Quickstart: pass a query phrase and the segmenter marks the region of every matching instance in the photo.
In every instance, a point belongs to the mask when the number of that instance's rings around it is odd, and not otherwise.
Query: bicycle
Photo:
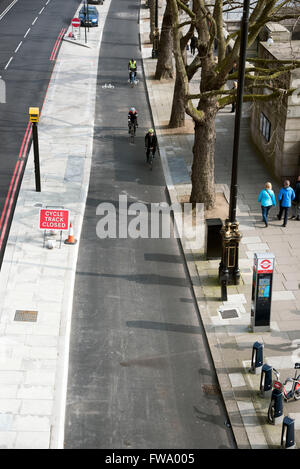
[[[136,83],[135,76],[135,72],[131,70],[129,74],[129,82],[131,87],[133,88]]]
[[[153,166],[153,162],[155,155],[154,157],[155,152],[153,147],[149,149],[149,155],[147,158],[147,149],[146,147],[146,152],[147,162],[151,171],[152,171]]]
[[[276,377],[276,380],[274,380],[273,385],[274,389],[281,391],[283,395],[283,399],[287,402],[293,398],[296,400],[300,400],[300,374],[297,375],[297,372],[300,368],[300,363],[295,363],[294,367],[295,371],[295,375],[291,378],[287,378],[283,383],[280,380],[280,373],[273,367],[273,371]],[[275,401],[271,400],[268,410],[268,419],[270,423],[274,423],[275,417],[275,407],[274,402]],[[291,389],[289,391],[286,387],[286,383],[292,383]]]
[[[130,122],[129,125],[130,141],[130,143],[134,143],[134,139],[136,132],[136,123],[134,122],[135,123]]]

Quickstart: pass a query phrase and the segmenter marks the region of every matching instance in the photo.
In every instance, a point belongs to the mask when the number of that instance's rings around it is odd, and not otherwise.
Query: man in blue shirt
[[[284,222],[282,226],[282,227],[286,227],[287,224],[289,208],[291,207],[292,201],[295,198],[295,194],[294,190],[290,187],[290,182],[289,180],[285,180],[283,186],[278,195],[278,200],[280,204],[280,208],[279,213],[277,217],[280,221],[283,214],[284,212]]]

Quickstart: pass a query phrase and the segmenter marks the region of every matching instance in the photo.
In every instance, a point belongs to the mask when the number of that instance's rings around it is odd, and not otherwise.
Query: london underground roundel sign
[[[273,260],[271,259],[258,259],[257,270],[258,273],[272,273],[273,271]]]

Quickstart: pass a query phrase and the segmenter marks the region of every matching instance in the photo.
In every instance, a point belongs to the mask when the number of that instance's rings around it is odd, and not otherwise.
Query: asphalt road
[[[119,195],[127,196],[129,206],[134,202],[153,203],[167,202],[162,167],[157,157],[152,172],[146,167],[144,152],[144,134],[152,124],[142,72],[138,33],[138,1],[113,0],[106,22],[100,51],[93,158],[89,190],[79,251],[73,308],[65,432],[65,449],[104,448],[108,449],[195,448],[235,448],[232,430],[226,426],[227,415],[217,382],[209,351],[178,242],[173,238],[165,239],[97,238],[96,228],[101,216],[96,214],[97,207],[104,202],[111,203],[119,215]],[[132,105],[139,110],[139,126],[135,143],[130,145],[127,129],[127,112]],[[127,63],[130,57],[137,57],[139,85],[133,89],[128,87]],[[101,88],[105,84],[112,84],[115,88]],[[117,225],[123,229],[127,224]]]
[[[60,43],[59,39],[64,28],[68,26],[81,0],[0,0],[0,139],[1,143],[0,152],[0,265],[1,265],[14,209],[31,142],[31,130],[28,113],[30,106],[39,107],[41,112],[48,85],[58,52]]]

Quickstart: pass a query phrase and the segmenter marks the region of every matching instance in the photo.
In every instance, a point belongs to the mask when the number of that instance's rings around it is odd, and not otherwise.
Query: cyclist
[[[131,58],[128,64],[129,76],[129,81],[130,79],[130,72],[133,71],[134,73],[134,79],[136,79],[137,70],[137,66],[136,61],[135,59]]]
[[[128,131],[130,134],[130,126],[133,125],[136,127],[138,127],[138,123],[137,118],[138,118],[138,114],[137,110],[133,107],[131,107],[128,114]]]
[[[154,130],[151,128],[145,136],[145,143],[146,151],[147,161],[149,164],[149,160],[150,150],[152,150],[153,158],[154,158],[156,150],[157,144],[157,138],[155,134],[154,135]]]

